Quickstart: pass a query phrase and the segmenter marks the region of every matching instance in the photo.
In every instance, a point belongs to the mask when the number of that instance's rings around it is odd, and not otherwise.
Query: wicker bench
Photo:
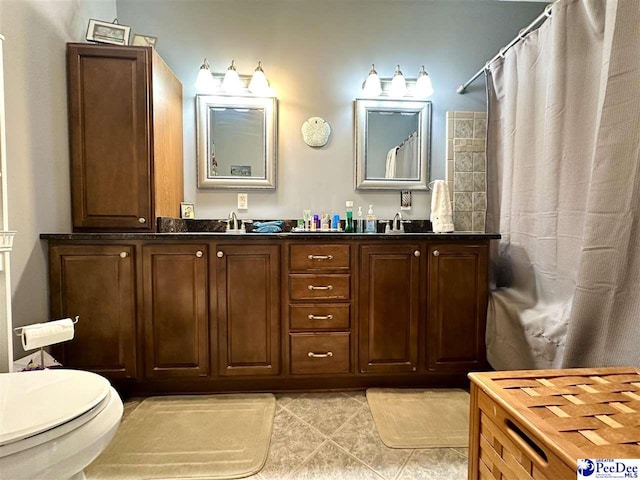
[[[559,480],[576,478],[577,460],[581,458],[640,458],[640,375],[635,367],[493,372],[470,374],[471,388],[469,480],[486,479],[525,480]]]

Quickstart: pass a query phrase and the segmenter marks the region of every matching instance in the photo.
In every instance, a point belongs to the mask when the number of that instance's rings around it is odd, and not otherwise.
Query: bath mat
[[[88,480],[174,479],[233,479],[252,475],[263,467],[268,452],[276,404],[273,394],[235,394],[226,395],[152,397],[144,400],[122,423],[112,442],[98,458],[84,471]]]
[[[392,448],[411,448],[468,447],[469,410],[469,393],[459,389],[389,389],[374,388],[366,390],[366,396],[379,434],[384,444]]]

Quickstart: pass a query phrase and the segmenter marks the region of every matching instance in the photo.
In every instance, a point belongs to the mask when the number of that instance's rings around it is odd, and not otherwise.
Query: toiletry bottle
[[[363,216],[362,207],[360,206],[359,205],[358,209],[356,227],[356,232],[359,233],[363,233]]]
[[[338,213],[336,212],[334,212],[332,216],[332,230],[339,231],[340,229],[340,217]]]
[[[346,208],[345,229],[345,233],[353,233],[354,231],[353,220],[353,201],[346,201]]]
[[[376,233],[376,218],[373,211],[373,205],[369,205],[369,208],[368,213],[366,217],[366,227],[365,232],[368,233]]]

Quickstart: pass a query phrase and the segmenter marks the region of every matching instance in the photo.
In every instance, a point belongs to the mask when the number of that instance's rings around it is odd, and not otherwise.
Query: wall
[[[9,228],[18,231],[11,256],[13,296],[12,301],[14,326],[48,321],[46,244],[38,239],[41,232],[68,232],[71,228],[66,90],[65,43],[71,41],[84,41],[89,17],[113,20],[116,16],[116,5],[114,0],[69,0],[43,1],[28,0],[12,1],[2,0],[0,4],[0,32],[4,34],[7,156]],[[18,338],[14,336],[14,357],[22,357],[24,352]]]
[[[407,77],[415,77],[422,63],[430,73],[434,87],[433,104],[432,179],[445,177],[445,111],[450,110],[482,111],[486,109],[483,80],[476,82],[466,95],[458,95],[455,90],[540,13],[543,4],[480,0],[197,0],[117,0],[119,22],[131,26],[133,31],[159,37],[157,49],[183,83],[184,105],[185,200],[195,203],[197,217],[222,218],[236,207],[236,192],[196,189],[195,111],[194,84],[200,64],[206,56],[214,72],[223,73],[234,58],[240,74],[251,74],[259,59],[279,99],[278,189],[274,192],[249,192],[249,211],[240,215],[245,218],[299,218],[303,207],[324,211],[343,211],[345,200],[353,199],[356,205],[375,204],[378,217],[389,218],[400,208],[398,192],[371,193],[354,191],[353,103],[373,62],[381,77],[391,77],[398,62]],[[301,124],[311,116],[322,116],[332,126],[332,138],[323,149],[312,149],[304,144],[300,132]],[[413,193],[414,207],[408,218],[428,218],[430,201],[428,193]]]

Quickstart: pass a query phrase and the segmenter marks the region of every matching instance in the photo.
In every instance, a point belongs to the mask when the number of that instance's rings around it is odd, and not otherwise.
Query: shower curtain
[[[551,18],[491,65],[487,74],[489,109],[487,158],[489,179],[487,229],[503,234],[494,254],[494,287],[489,304],[487,331],[488,360],[495,369],[518,369],[626,365],[640,365],[640,0],[559,0],[553,7]]]

